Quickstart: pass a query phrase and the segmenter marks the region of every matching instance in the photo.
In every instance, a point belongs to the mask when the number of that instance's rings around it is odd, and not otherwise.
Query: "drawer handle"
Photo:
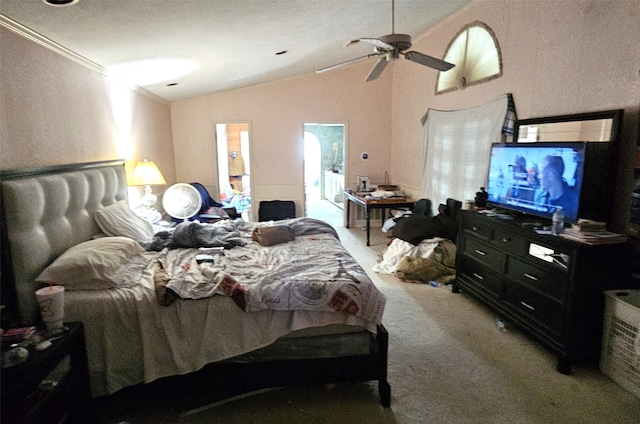
[[[525,307],[533,311],[535,311],[535,307],[532,306],[528,304],[523,301],[520,301],[521,304]]]
[[[474,272],[473,275],[475,277],[480,280],[483,280],[484,278],[484,277]]]
[[[535,276],[528,273],[523,274],[528,278],[534,281],[538,281],[539,279],[539,278]]]
[[[477,255],[485,256],[486,254],[487,253],[480,250],[476,249],[475,248],[475,253],[479,254]]]
[[[504,237],[502,240],[503,243],[507,243],[511,241],[511,239],[507,237]]]
[[[479,229],[480,228],[476,226],[472,226],[472,230],[474,231],[478,231]]]

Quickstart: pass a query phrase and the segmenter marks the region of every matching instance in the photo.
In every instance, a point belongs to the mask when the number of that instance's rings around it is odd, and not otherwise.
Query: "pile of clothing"
[[[450,284],[455,278],[455,266],[457,227],[456,221],[449,214],[445,205],[440,205],[438,216],[428,216],[409,213],[396,218],[394,224],[391,229],[393,238],[391,242],[384,251],[379,254],[378,262],[373,269],[377,273],[391,274],[405,281],[426,283],[435,282],[439,284]]]

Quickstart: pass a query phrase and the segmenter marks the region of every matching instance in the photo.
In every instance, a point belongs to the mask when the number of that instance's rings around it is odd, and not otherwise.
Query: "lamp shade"
[[[156,165],[153,161],[145,160],[147,159],[138,162],[134,170],[129,184],[135,186],[164,185],[167,183]]]

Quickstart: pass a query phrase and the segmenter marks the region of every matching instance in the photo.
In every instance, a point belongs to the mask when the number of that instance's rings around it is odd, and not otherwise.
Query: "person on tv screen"
[[[549,212],[554,211],[556,206],[561,206],[566,216],[576,216],[578,208],[578,197],[568,185],[566,181],[563,177],[565,167],[564,162],[561,156],[547,155],[541,160],[540,183],[540,188],[536,195],[536,202],[546,207]]]
[[[529,204],[533,201],[535,188],[531,183],[527,167],[526,160],[523,156],[517,155],[514,162],[508,166],[512,171],[512,184],[507,191],[505,198],[507,201],[511,200],[518,201]]]

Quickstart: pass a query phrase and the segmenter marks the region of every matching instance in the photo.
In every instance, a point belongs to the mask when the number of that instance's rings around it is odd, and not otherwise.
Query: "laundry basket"
[[[640,398],[640,290],[612,290],[605,292],[605,310],[602,347],[600,363],[601,371],[619,385]]]

